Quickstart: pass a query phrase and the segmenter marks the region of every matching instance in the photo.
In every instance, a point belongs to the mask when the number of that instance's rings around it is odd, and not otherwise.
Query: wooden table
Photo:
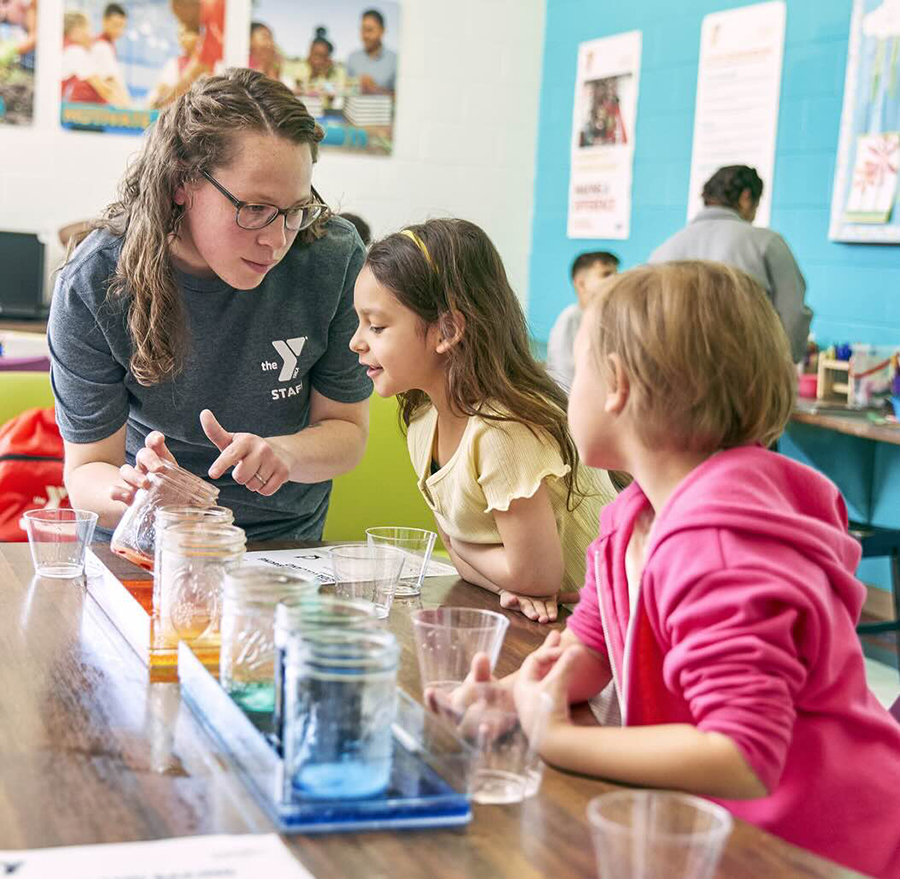
[[[793,422],[819,428],[874,441],[900,445],[900,426],[882,425],[874,424],[866,417],[859,415],[853,415],[814,413],[795,410],[790,417]]]
[[[149,683],[146,668],[87,593],[84,579],[57,581],[35,578],[26,544],[0,544],[0,659],[0,849],[133,841],[211,833],[273,832],[272,825],[180,700],[178,685]],[[596,869],[584,810],[589,799],[613,786],[548,768],[540,794],[519,806],[474,806],[474,822],[462,829],[286,837],[297,858],[318,877],[516,877],[596,877]],[[841,877],[857,875],[739,821],[730,838],[717,875],[728,879],[770,877]],[[455,578],[434,578],[425,585],[424,606],[460,605],[497,608],[496,598]],[[540,642],[548,629],[509,613],[511,623],[497,671],[508,674]],[[401,684],[412,693],[419,689],[408,616],[418,601],[396,602],[389,623],[402,644]]]

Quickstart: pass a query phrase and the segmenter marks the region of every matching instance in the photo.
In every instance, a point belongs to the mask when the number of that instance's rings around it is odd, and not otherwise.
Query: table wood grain
[[[57,581],[34,577],[26,544],[1,544],[0,549],[0,659],[0,850],[132,841],[215,833],[273,832],[273,826],[180,699],[178,684],[148,682],[147,669],[87,593],[85,578]],[[463,829],[284,837],[299,860],[318,877],[516,877],[596,877],[596,868],[584,811],[590,798],[615,786],[548,768],[540,794],[521,805],[473,807],[474,821]],[[716,876],[720,879],[759,879],[763,877],[844,877],[857,875],[737,820]],[[400,685],[418,694],[418,675],[411,640],[410,614],[417,606],[460,605],[497,609],[496,598],[453,577],[428,580],[421,603],[415,599],[395,602],[389,623],[403,646]],[[543,638],[548,629],[509,612],[510,626],[498,665],[500,674],[512,671]]]
[[[794,411],[790,417],[793,422],[875,441],[900,445],[900,426],[894,426],[873,424],[867,418],[854,415],[825,414]]]

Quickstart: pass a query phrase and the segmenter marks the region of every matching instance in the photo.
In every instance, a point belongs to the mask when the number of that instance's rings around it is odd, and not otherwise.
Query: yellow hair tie
[[[427,247],[417,234],[410,229],[404,229],[399,233],[407,237],[416,244],[425,257],[429,265],[433,267],[433,262]]]

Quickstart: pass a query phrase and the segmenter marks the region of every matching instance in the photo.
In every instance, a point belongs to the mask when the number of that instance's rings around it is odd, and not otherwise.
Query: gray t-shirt
[[[356,50],[350,54],[347,64],[347,72],[349,76],[358,78],[363,75],[369,75],[380,88],[394,90],[395,86],[397,63],[397,54],[383,46],[375,57],[371,56],[363,49]]]
[[[48,328],[57,421],[64,439],[74,443],[91,443],[112,435],[127,422],[126,459],[131,464],[150,430],[160,430],[180,466],[203,478],[220,451],[205,437],[198,414],[208,407],[227,431],[270,436],[293,434],[308,426],[311,387],[336,402],[353,403],[369,398],[373,386],[348,345],[358,323],[353,307],[353,285],[364,260],[364,250],[354,227],[342,218],[331,218],[324,237],[307,245],[298,241],[255,290],[236,290],[218,278],[202,278],[176,272],[187,324],[187,346],[183,370],[174,378],[148,388],[137,383],[129,368],[132,346],[127,326],[127,299],[109,301],[105,293],[121,252],[122,239],[97,230],[84,241],[57,277]],[[332,482],[308,484],[289,482],[269,498],[250,491],[233,481],[230,471],[213,482],[220,490],[219,503],[233,510],[236,524],[245,529],[249,539],[320,539]]]
[[[805,304],[805,281],[789,247],[782,237],[771,229],[753,226],[732,209],[718,206],[707,206],[700,210],[688,225],[659,246],[650,256],[648,264],[677,260],[711,260],[728,264],[744,271],[754,277],[764,287],[780,317],[789,341],[794,362],[800,362],[805,355],[812,312]]]

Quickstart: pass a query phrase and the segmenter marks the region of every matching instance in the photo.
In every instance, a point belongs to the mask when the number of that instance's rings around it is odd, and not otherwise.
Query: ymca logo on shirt
[[[272,344],[281,359],[281,364],[271,361],[263,361],[260,366],[264,372],[279,370],[278,380],[283,383],[291,381],[297,377],[299,370],[298,365],[298,359],[307,341],[307,337],[296,337],[284,340],[273,340]],[[302,381],[297,384],[287,387],[280,387],[271,389],[272,400],[284,399],[297,395],[303,387]]]

